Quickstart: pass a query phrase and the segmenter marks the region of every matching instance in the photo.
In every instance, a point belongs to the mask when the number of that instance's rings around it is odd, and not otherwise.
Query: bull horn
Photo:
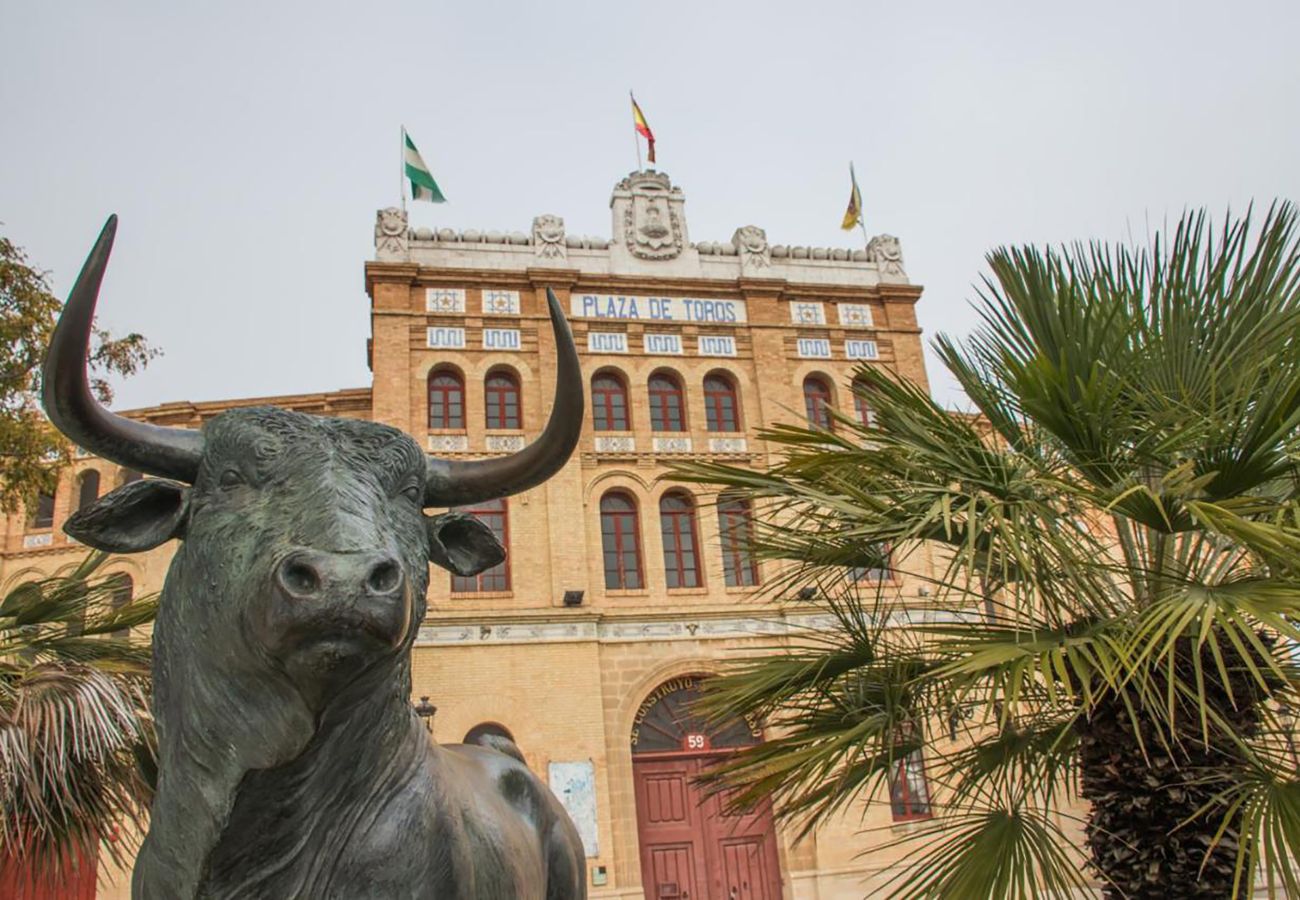
[[[42,368],[42,402],[52,424],[71,441],[98,456],[145,473],[192,483],[197,475],[203,451],[203,438],[197,431],[162,427],[117,416],[100,405],[91,392],[87,372],[88,351],[94,313],[99,291],[116,232],[117,216],[112,214],[106,222],[75,283],[53,333]]]
[[[547,287],[547,299],[551,322],[557,345],[557,367],[555,397],[549,420],[541,435],[524,449],[504,458],[465,462],[428,457],[424,504],[428,507],[462,506],[519,493],[544,481],[564,466],[576,446],[582,429],[584,414],[583,382],[576,348],[571,331],[553,291]]]

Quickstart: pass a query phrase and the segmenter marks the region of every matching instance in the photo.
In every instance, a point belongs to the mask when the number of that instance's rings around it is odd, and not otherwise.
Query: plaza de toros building
[[[610,238],[570,235],[559,215],[536,216],[530,233],[416,228],[398,208],[377,214],[374,258],[363,267],[371,311],[370,386],[313,395],[168,404],[128,414],[154,423],[196,427],[226,408],[269,404],[311,413],[372,419],[403,429],[439,457],[472,458],[514,452],[539,432],[549,413],[556,355],[544,295],[552,288],[571,318],[588,391],[586,424],[578,449],[558,475],[524,494],[473,509],[509,547],[506,563],[470,579],[434,570],[427,613],[414,652],[414,696],[440,742],[461,742],[474,729],[507,733],[569,809],[586,844],[591,897],[633,900],[836,900],[870,895],[895,852],[870,850],[932,812],[921,764],[901,768],[893,790],[798,842],[764,810],[731,817],[690,782],[691,776],[731,747],[763,739],[760,722],[710,732],[683,710],[702,679],[739,654],[762,652],[817,621],[806,603],[758,594],[773,572],[749,558],[736,538],[750,514],[742,503],[659,481],[669,461],[699,457],[763,467],[769,449],[755,436],[762,425],[803,419],[824,420],[829,406],[853,417],[872,414],[848,387],[862,360],[927,385],[915,308],[922,289],[908,282],[897,239],[882,234],[863,249],[831,249],[771,243],[764,227],[745,225],[723,240],[691,239],[684,193],[662,172],[641,170],[614,186]],[[34,513],[7,518],[0,587],[72,567],[86,551],[60,531],[69,512],[135,475],[96,458],[81,457]],[[173,548],[113,559],[124,592],[159,591]],[[100,896],[128,896],[121,874],[99,887]],[[891,585],[910,597],[922,593],[903,579]]]

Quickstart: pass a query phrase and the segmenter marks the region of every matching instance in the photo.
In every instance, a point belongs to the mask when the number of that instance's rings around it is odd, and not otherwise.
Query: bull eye
[[[245,484],[246,480],[238,470],[233,468],[228,468],[222,472],[219,478],[219,485],[222,487],[232,487]]]
[[[413,484],[407,486],[402,489],[401,494],[412,502],[417,504],[421,502],[422,498],[422,492],[419,486]]]

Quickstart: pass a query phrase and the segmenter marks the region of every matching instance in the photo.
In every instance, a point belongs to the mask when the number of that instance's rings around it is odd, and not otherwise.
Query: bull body
[[[549,298],[560,356],[556,404],[544,435],[514,458],[454,464],[426,457],[410,436],[377,423],[309,416],[272,408],[238,409],[216,416],[199,435],[119,420],[95,405],[84,383],[85,334],[113,234],[111,221],[77,282],[55,334],[45,368],[45,403],[54,423],[86,449],[161,476],[121,487],[70,518],[65,530],[89,545],[116,552],[144,551],[174,537],[181,540],[164,584],[154,636],[154,705],[159,745],[159,778],[148,831],[135,866],[134,898],[437,898],[441,900],[563,900],[585,898],[585,856],[567,813],[512,748],[434,744],[410,705],[412,647],[423,616],[431,562],[464,575],[498,563],[505,553],[487,528],[467,515],[423,511],[522,490],[545,479],[568,458],[581,425],[582,387],[571,337],[554,297]],[[80,350],[74,374],[69,347]]]

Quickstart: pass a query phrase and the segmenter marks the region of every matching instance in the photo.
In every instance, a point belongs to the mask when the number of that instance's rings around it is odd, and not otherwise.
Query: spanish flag
[[[852,163],[850,163],[851,185],[851,195],[841,226],[843,230],[849,230],[862,222],[862,203],[860,191],[858,187]]]
[[[652,163],[656,162],[655,153],[655,137],[634,97],[631,97],[635,130],[648,141],[648,162]]]

